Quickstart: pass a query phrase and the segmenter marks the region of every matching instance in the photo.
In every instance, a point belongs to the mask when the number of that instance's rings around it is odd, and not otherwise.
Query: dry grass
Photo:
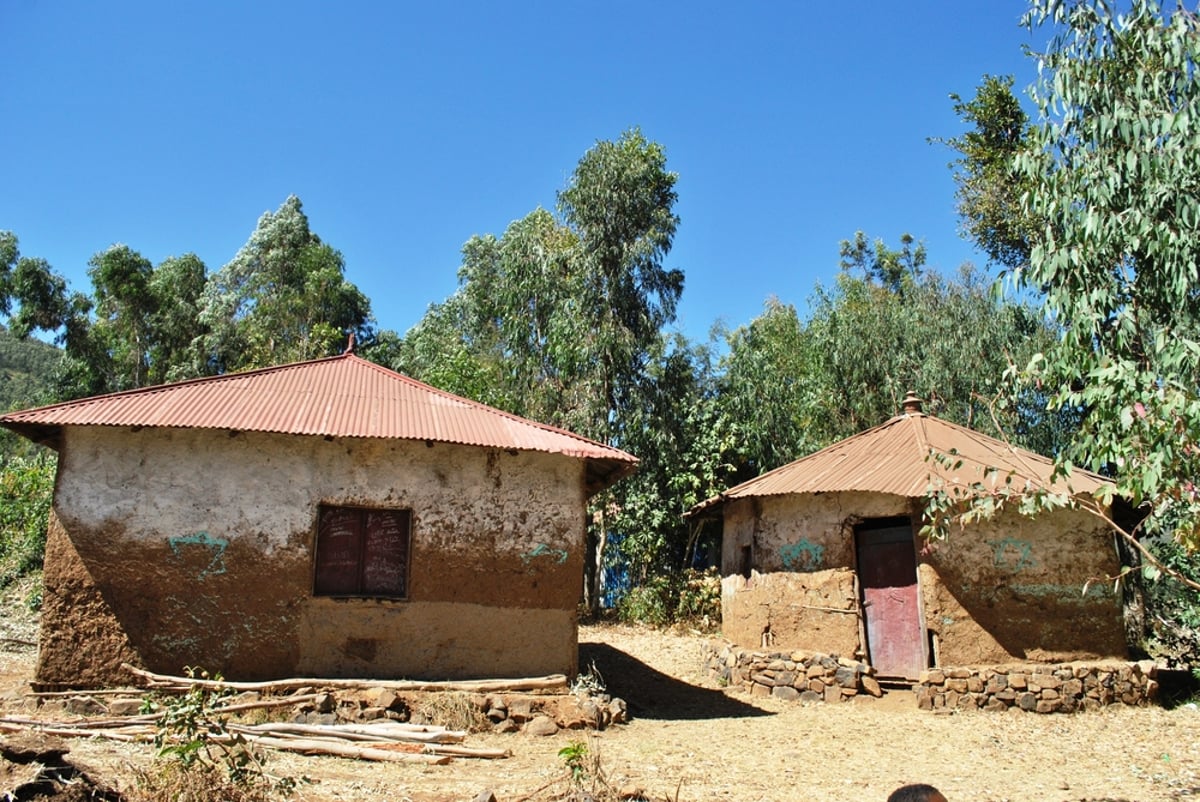
[[[415,704],[412,719],[453,730],[472,732],[484,732],[491,729],[492,723],[473,695],[461,692],[428,693]]]

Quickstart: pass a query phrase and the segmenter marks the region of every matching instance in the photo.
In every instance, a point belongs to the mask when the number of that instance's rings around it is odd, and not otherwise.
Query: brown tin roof
[[[197,379],[78,400],[0,415],[0,424],[34,441],[57,448],[63,426],[105,426],[219,429],[333,437],[418,440],[560,454],[586,460],[588,492],[595,493],[634,471],[638,459],[624,451],[436,389],[349,353],[339,356],[245,372]]]
[[[876,427],[847,438],[810,455],[751,479],[697,505],[688,514],[696,514],[729,500],[757,496],[854,491],[882,493],[912,498],[924,497],[931,483],[940,480],[948,490],[955,485],[966,487],[976,482],[1004,484],[1010,476],[1013,488],[1044,488],[1073,495],[1093,494],[1107,482],[1102,476],[1076,468],[1068,480],[1060,477],[1052,481],[1054,461],[1035,453],[1021,449],[970,429],[921,413],[918,398],[906,399],[905,412]]]

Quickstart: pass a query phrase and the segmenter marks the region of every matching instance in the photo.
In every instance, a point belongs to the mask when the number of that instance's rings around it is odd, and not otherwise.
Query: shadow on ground
[[[687,720],[765,716],[773,714],[730,697],[718,690],[701,688],[662,673],[624,652],[606,644],[598,643],[579,643],[580,669],[585,671],[594,664],[606,684],[608,692],[625,700],[631,716],[647,719],[674,719]]]

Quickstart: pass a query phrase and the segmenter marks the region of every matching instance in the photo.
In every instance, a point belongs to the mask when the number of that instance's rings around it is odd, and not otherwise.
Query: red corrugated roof
[[[240,373],[197,379],[57,404],[0,416],[0,424],[36,441],[53,445],[63,426],[104,426],[221,429],[335,437],[423,440],[477,446],[563,454],[588,461],[590,490],[599,490],[633,471],[638,459],[622,451],[557,428],[531,421],[432,387],[351,354]]]
[[[911,498],[923,497],[933,480],[965,486],[978,482],[1003,484],[1011,475],[1014,489],[1025,487],[1045,488],[1074,495],[1094,493],[1107,482],[1101,476],[1079,469],[1072,470],[1069,482],[1061,478],[1052,482],[1053,460],[966,428],[919,412],[908,412],[810,455],[759,476],[697,505],[693,513],[731,499],[755,496],[853,491],[884,493]],[[930,457],[935,453],[947,457],[948,462]]]

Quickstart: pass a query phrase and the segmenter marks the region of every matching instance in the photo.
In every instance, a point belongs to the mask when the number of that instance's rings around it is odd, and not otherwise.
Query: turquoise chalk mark
[[[181,546],[198,546],[209,549],[212,553],[212,558],[208,565],[197,577],[199,581],[203,581],[207,576],[225,574],[227,570],[223,560],[223,556],[228,546],[228,540],[212,537],[208,532],[203,531],[190,535],[169,538],[168,543],[173,553],[180,557],[182,553]]]
[[[803,569],[815,569],[823,566],[823,559],[824,547],[804,539],[797,543],[787,545],[780,549],[781,558],[784,568],[788,570]]]
[[[994,566],[1016,573],[1028,568],[1036,567],[1037,561],[1032,555],[1032,546],[1028,541],[1008,537],[993,541],[986,541],[994,549]]]
[[[559,564],[565,563],[569,556],[567,550],[557,549],[553,549],[544,544],[538,543],[531,551],[526,554],[522,554],[521,558],[524,563],[528,564],[535,558],[547,555],[556,557]]]

